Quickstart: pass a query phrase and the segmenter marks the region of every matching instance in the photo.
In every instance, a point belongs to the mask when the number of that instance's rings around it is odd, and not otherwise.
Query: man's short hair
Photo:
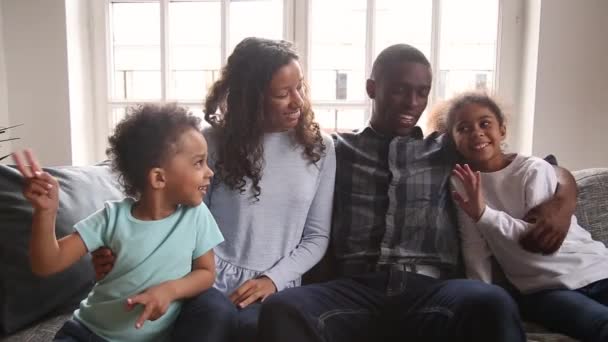
[[[416,48],[407,44],[396,44],[383,49],[374,62],[372,68],[371,79],[376,79],[381,76],[385,75],[386,71],[391,69],[396,64],[405,62],[420,63],[430,68],[430,63],[424,54]]]

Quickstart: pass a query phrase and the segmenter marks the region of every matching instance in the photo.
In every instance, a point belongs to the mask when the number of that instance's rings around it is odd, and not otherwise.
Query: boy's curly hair
[[[235,48],[222,71],[219,79],[212,86],[204,103],[205,120],[219,131],[217,145],[216,175],[233,190],[245,191],[246,179],[250,179],[252,183],[252,196],[258,199],[261,192],[259,184],[262,176],[263,160],[263,142],[265,119],[264,108],[264,96],[275,72],[292,61],[298,59],[298,55],[290,42],[251,37],[243,40]],[[301,109],[302,115],[294,130],[296,142],[303,147],[303,156],[313,163],[319,161],[325,150],[320,127],[315,121],[308,93],[304,85],[303,94],[304,105]]]
[[[152,168],[159,167],[171,157],[177,150],[177,143],[181,133],[190,129],[200,130],[201,119],[189,113],[187,109],[173,104],[160,105],[154,104],[144,104],[129,109],[127,116],[117,124],[113,135],[109,137],[109,148],[105,151],[111,161],[112,169],[118,173],[118,179],[126,194],[136,198],[142,194],[147,184],[147,174]]]

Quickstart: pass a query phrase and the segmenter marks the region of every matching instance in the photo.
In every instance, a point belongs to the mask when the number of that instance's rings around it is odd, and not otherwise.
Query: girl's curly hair
[[[162,105],[150,104],[144,104],[129,109],[127,116],[117,124],[113,135],[109,137],[109,146],[105,151],[111,161],[112,169],[118,173],[118,180],[127,195],[136,198],[142,194],[147,185],[147,174],[153,168],[162,166],[178,149],[177,143],[181,134],[190,129],[200,130],[201,119],[189,113],[187,109],[173,104]]]
[[[217,177],[234,190],[238,189],[241,193],[245,192],[246,179],[251,179],[253,196],[258,200],[261,193],[260,182],[264,165],[263,154],[263,137],[265,132],[264,97],[275,72],[292,61],[300,59],[291,42],[250,37],[243,40],[235,48],[221,72],[220,79],[215,82],[209,92],[204,105],[205,120],[218,131],[216,145],[217,152],[215,172]],[[325,147],[319,125],[315,122],[307,88],[304,85],[302,114],[294,130],[296,142],[303,147],[303,156],[313,163],[318,162],[325,151]]]

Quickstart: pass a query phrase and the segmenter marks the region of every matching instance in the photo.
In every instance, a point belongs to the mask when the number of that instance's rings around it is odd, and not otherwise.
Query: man
[[[442,135],[434,134],[424,139],[420,128],[415,125],[426,107],[431,87],[432,74],[429,62],[421,52],[411,46],[401,44],[391,46],[381,52],[374,64],[366,89],[374,104],[369,126],[357,133],[340,134],[335,137],[337,165],[332,234],[332,252],[335,259],[335,272],[343,278],[322,284],[315,284],[286,290],[269,297],[263,305],[259,323],[259,341],[381,341],[393,339],[397,341],[525,341],[517,307],[509,295],[499,287],[471,280],[451,279],[459,274],[459,244],[448,186],[449,175],[456,157]],[[535,252],[551,252],[560,247],[575,206],[575,181],[566,173],[555,199],[529,214],[529,219],[537,221],[537,228],[522,240],[524,247]]]

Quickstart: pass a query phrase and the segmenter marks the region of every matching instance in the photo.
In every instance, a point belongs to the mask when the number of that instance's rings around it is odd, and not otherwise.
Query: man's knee
[[[287,295],[286,291],[283,293],[277,293],[270,296],[262,303],[260,314],[260,318],[265,317],[281,320],[288,316],[292,316],[298,312],[298,299],[295,297]]]
[[[467,289],[463,296],[462,300],[467,306],[471,308],[479,315],[489,315],[489,317],[503,317],[506,315],[518,315],[519,311],[517,305],[513,299],[505,290],[498,286],[487,284],[477,281],[468,281]]]

